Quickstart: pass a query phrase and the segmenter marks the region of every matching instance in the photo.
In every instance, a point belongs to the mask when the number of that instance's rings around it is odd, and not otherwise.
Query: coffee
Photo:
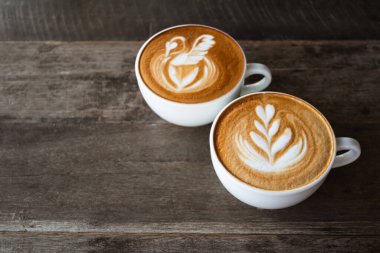
[[[238,43],[225,33],[209,27],[193,25],[186,25],[167,30],[153,38],[146,46],[143,50],[139,64],[139,68],[143,81],[153,92],[162,97],[169,100],[182,103],[198,103],[210,101],[222,96],[230,91],[241,81],[245,68],[245,57]]]
[[[255,187],[267,190],[287,190],[297,188],[308,184],[320,177],[330,165],[334,155],[334,137],[333,132],[328,122],[320,112],[308,103],[291,95],[270,92],[250,95],[234,102],[221,114],[216,124],[214,135],[214,143],[217,156],[227,170],[242,181]]]

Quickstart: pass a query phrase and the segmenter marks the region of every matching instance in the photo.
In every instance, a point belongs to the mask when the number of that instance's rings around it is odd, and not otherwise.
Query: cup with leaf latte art
[[[331,168],[346,165],[357,159],[360,154],[360,145],[356,140],[347,137],[335,138],[333,130],[327,120],[318,110],[308,103],[296,97],[284,93],[268,92],[262,92],[245,96],[236,100],[224,108],[213,123],[210,135],[210,145],[212,161],[216,172],[225,187],[236,197],[246,203],[260,208],[281,208],[297,204],[312,194],[323,182]],[[336,151],[346,150],[344,154],[336,155]]]
[[[137,56],[135,67],[138,84],[142,94],[147,103],[159,116],[172,123],[184,126],[197,126],[211,123],[219,111],[228,103],[241,94],[259,91],[267,87],[271,81],[271,75],[269,69],[264,64],[252,63],[247,64],[244,52],[238,43],[226,33],[212,27],[201,25],[181,25],[166,29],[152,36],[142,47]],[[253,74],[263,75],[262,79],[256,83],[244,84],[244,79]]]

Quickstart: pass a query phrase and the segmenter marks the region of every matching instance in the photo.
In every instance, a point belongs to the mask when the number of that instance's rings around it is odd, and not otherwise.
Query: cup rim
[[[208,104],[228,96],[241,84],[244,79],[246,72],[247,66],[247,62],[245,53],[241,46],[232,36],[225,32],[217,28],[208,25],[188,23],[189,24],[183,24],[169,27],[162,30],[156,33],[143,43],[138,52],[135,62],[135,73],[137,77],[137,81],[141,80],[141,82],[138,82],[138,85],[143,85],[156,97],[163,100],[168,103],[174,105],[172,106],[186,107],[190,106],[195,107],[201,107]],[[183,103],[170,100],[159,95],[154,92],[144,81],[140,73],[139,64],[142,53],[147,45],[156,37],[161,34],[169,30],[180,27],[184,27],[187,26],[197,26],[206,27],[217,31],[225,35],[231,39],[237,44],[241,51],[243,55],[244,66],[244,70],[240,79],[230,91],[223,95],[212,100],[204,102],[196,103]]]
[[[276,196],[293,194],[305,191],[313,187],[319,183],[324,180],[331,170],[334,161],[336,156],[336,139],[335,134],[331,125],[324,115],[315,107],[308,102],[296,96],[281,92],[267,91],[261,92],[256,92],[245,95],[233,100],[224,107],[218,114],[214,120],[211,127],[209,139],[210,145],[210,150],[211,156],[214,156],[222,169],[226,173],[230,179],[243,188],[262,194]],[[234,103],[246,97],[251,96],[257,94],[279,94],[289,96],[300,100],[310,106],[318,112],[326,122],[328,127],[330,128],[333,140],[333,153],[332,158],[328,166],[324,172],[316,179],[305,185],[293,189],[283,190],[269,190],[263,189],[256,187],[244,182],[232,174],[223,164],[220,160],[215,149],[214,142],[214,133],[216,125],[222,113],[230,106]],[[217,166],[214,166],[215,171]]]

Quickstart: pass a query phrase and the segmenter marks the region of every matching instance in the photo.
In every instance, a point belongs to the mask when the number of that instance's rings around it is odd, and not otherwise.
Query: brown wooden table
[[[241,41],[248,60],[264,63],[272,69],[273,82],[269,90],[286,92],[301,97],[316,106],[330,121],[337,136],[349,136],[358,139],[362,146],[362,157],[351,165],[333,170],[320,190],[310,198],[297,206],[281,210],[261,210],[247,206],[230,195],[219,182],[211,165],[208,143],[209,126],[194,128],[185,128],[172,125],[162,120],[152,112],[143,100],[137,86],[134,70],[135,56],[142,42],[0,42],[0,252],[252,252],[380,252],[380,41]]]

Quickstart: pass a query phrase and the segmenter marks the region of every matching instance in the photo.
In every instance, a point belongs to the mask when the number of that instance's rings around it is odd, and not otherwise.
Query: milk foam
[[[240,133],[236,133],[235,138],[235,144],[237,148],[239,158],[248,166],[252,169],[264,172],[276,172],[284,170],[300,162],[308,151],[307,144],[307,138],[304,132],[301,130],[300,136],[296,142],[290,142],[294,134],[292,129],[288,126],[279,132],[281,124],[281,118],[272,118],[275,114],[276,110],[274,106],[270,104],[263,106],[260,105],[256,107],[256,114],[257,118],[253,120],[255,128],[249,132],[250,141],[244,138]],[[280,152],[280,155],[275,155]]]
[[[191,47],[189,40],[182,36],[175,36],[165,43],[165,49],[164,53],[156,55],[152,60],[151,67],[152,74],[156,81],[164,88],[172,92],[181,93],[199,91],[213,84],[211,82],[217,78],[218,70],[213,60],[207,55],[209,50],[216,44],[214,36],[207,34],[203,34],[196,38]]]

